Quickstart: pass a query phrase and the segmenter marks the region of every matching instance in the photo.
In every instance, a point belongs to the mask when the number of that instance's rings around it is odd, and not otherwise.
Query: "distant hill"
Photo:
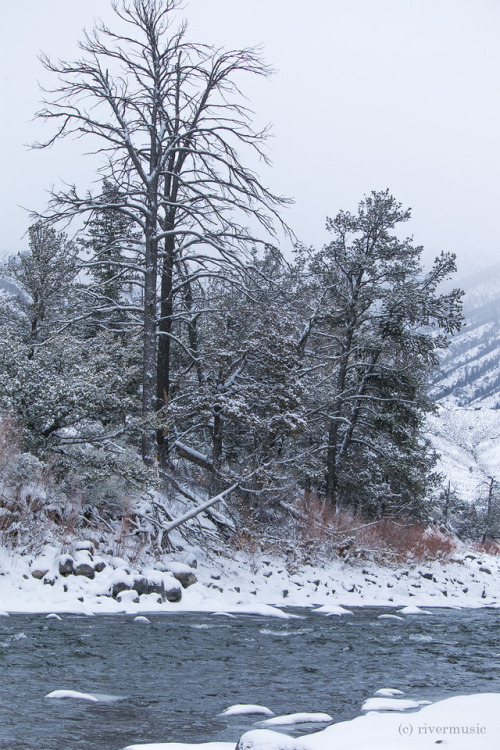
[[[500,409],[500,263],[454,283],[465,289],[464,308],[465,324],[461,332],[454,337],[448,351],[444,354],[439,371],[431,381],[431,393],[434,399],[443,404],[471,407]]]
[[[473,502],[487,495],[490,478],[500,481],[500,410],[484,408],[466,408],[449,405],[441,405],[436,413],[427,417],[427,436],[440,457],[437,469],[445,477],[445,482],[450,481],[452,490],[456,490],[462,499]]]

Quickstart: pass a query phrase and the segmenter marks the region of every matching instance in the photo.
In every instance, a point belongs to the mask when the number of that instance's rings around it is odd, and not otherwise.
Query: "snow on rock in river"
[[[45,696],[46,698],[53,699],[75,699],[88,701],[93,702],[98,702],[98,698],[94,695],[77,691],[71,690],[55,690]]]
[[[223,712],[220,714],[223,716],[244,715],[251,714],[257,714],[269,716],[274,716],[274,713],[268,708],[264,706],[253,704],[236,704],[229,707]]]
[[[309,723],[327,723],[333,720],[331,716],[325,713],[314,712],[316,713],[295,713],[278,716],[258,722],[262,726],[289,725]]]
[[[364,711],[404,711],[418,708],[420,704],[418,702],[410,700],[404,700],[392,697],[376,697],[367,699],[364,703],[361,710]]]
[[[334,724],[316,733],[295,738],[273,731],[262,729],[251,730],[243,735],[236,746],[238,750],[403,750],[431,750],[439,743],[448,750],[498,750],[500,731],[500,694],[486,693],[472,695],[452,697],[424,707],[418,711],[403,716],[394,713],[370,712],[353,720]],[[198,744],[166,743],[129,745],[125,750],[236,750],[233,742]]]
[[[387,698],[399,696],[404,695],[404,692],[398,689],[390,688],[382,688],[377,690],[374,694],[375,696]]]

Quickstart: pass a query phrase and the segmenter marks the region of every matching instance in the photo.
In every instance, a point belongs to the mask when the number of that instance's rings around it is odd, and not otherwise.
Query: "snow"
[[[61,621],[62,618],[58,615],[54,613],[47,614],[45,619],[49,619]]]
[[[393,697],[401,695],[404,695],[404,692],[398,689],[390,688],[382,688],[375,691],[374,695],[380,697]]]
[[[317,613],[321,613],[325,614],[329,616],[334,615],[353,614],[352,612],[346,609],[339,605],[324,605],[314,610]]]
[[[143,616],[137,616],[134,618],[134,622],[138,622],[147,624],[151,622],[147,617]]]
[[[88,701],[93,702],[98,702],[98,698],[92,694],[71,690],[62,690],[56,690],[46,695],[45,697],[51,699],[75,699]]]
[[[243,735],[238,744],[238,750],[278,750],[306,750],[306,746],[298,739],[292,738],[274,731],[268,730],[251,730]]]
[[[429,415],[426,423],[427,435],[434,448],[441,456],[436,468],[450,481],[451,488],[456,491],[461,498],[469,502],[475,502],[480,495],[485,493],[490,477],[500,477],[500,410],[483,408],[479,410],[472,408],[449,407],[440,405],[436,414]]]
[[[0,600],[3,612],[58,614],[65,613],[86,614],[127,612],[138,616],[153,612],[205,612],[222,617],[259,616],[286,619],[297,616],[290,612],[290,607],[306,607],[323,616],[353,616],[350,607],[370,606],[379,608],[373,618],[382,626],[395,618],[432,611],[433,607],[479,607],[500,605],[500,558],[464,547],[457,551],[452,559],[443,563],[437,561],[424,564],[383,566],[365,562],[357,564],[335,559],[312,565],[294,566],[292,575],[287,560],[273,556],[260,563],[252,555],[239,551],[232,558],[212,556],[208,560],[201,551],[197,552],[196,583],[183,590],[181,600],[173,603],[164,601],[156,593],[139,595],[135,592],[120,594],[121,602],[111,596],[113,585],[121,582],[131,586],[140,577],[179,588],[179,584],[170,572],[156,569],[154,560],[148,558],[144,563],[130,562],[99,550],[99,559],[106,565],[92,580],[83,576],[69,575],[64,577],[59,574],[60,550],[53,545],[47,545],[36,557],[27,553],[22,555],[0,548]],[[41,565],[52,586],[32,577],[31,572]],[[166,555],[156,563],[163,568],[174,562],[184,563],[181,552],[176,560]]]
[[[397,616],[399,615],[387,614],[382,614],[378,616],[378,619],[389,619],[399,621],[404,621],[404,618]]]
[[[374,697],[366,700],[363,705],[361,711],[404,711],[418,708],[420,703],[412,700],[406,700],[395,698]]]
[[[252,714],[257,714],[269,716],[274,716],[274,713],[267,707],[255,704],[236,704],[229,707],[220,714],[223,716],[243,715]]]
[[[414,605],[409,605],[397,611],[403,614],[412,615],[427,614],[431,614],[431,612],[423,609],[418,606]]]
[[[332,750],[336,748],[347,750],[430,750],[440,741],[448,750],[497,750],[500,731],[500,693],[484,693],[479,694],[456,696],[428,705],[402,717],[395,712],[372,711],[349,721],[339,722],[315,733],[294,738],[276,731],[264,729],[252,729],[241,737],[237,746],[238,750]],[[129,745],[125,750],[235,750],[235,742],[211,742],[199,744],[165,743]]]
[[[273,717],[259,722],[260,726],[292,725],[296,724],[313,723],[327,723],[333,721],[332,717],[326,713],[316,712],[312,712],[310,713],[295,713]]]

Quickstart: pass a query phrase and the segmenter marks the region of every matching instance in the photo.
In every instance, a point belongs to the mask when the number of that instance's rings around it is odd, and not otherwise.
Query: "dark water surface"
[[[257,616],[217,617],[207,614],[149,615],[150,625],[133,621],[133,615],[84,617],[64,614],[61,621],[48,620],[42,615],[15,615],[0,620],[0,749],[13,750],[118,750],[131,743],[234,741],[259,718],[250,716],[222,717],[217,714],[234,703],[260,703],[279,713],[327,711],[337,721],[356,717],[364,700],[380,687],[401,688],[408,698],[435,700],[456,694],[500,691],[500,610],[434,610],[432,615],[406,616],[405,621],[377,619],[383,608],[354,609],[354,616],[330,617],[304,610],[293,610],[301,619],[282,620]],[[68,689],[120,698],[98,703],[44,698],[49,691]]]

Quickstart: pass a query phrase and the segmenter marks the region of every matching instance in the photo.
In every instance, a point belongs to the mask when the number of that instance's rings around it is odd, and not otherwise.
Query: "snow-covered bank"
[[[0,549],[0,609],[9,612],[28,613],[33,612],[117,613],[204,611],[222,614],[258,614],[288,617],[287,607],[322,607],[317,613],[331,616],[343,614],[342,606],[377,606],[389,608],[416,607],[467,607],[500,606],[500,558],[491,555],[464,552],[445,563],[436,562],[402,567],[379,566],[373,562],[348,564],[338,559],[315,566],[292,566],[279,558],[254,556],[238,551],[232,560],[222,557],[207,559],[199,549],[195,561],[193,553],[179,553],[176,560],[166,555],[154,564],[151,560],[139,564],[93,550],[80,543],[70,556],[54,546],[47,545],[39,556],[17,555]]]
[[[372,711],[353,720],[334,724],[316,733],[294,738],[276,731],[264,729],[251,730],[243,735],[236,746],[237,750],[331,750],[336,747],[345,750],[426,750],[438,743],[451,750],[496,750],[500,733],[500,694],[486,693],[453,697],[421,708],[418,712],[406,713],[404,717],[399,714]],[[124,750],[235,750],[232,742],[212,742],[203,744],[164,743],[131,745]]]

